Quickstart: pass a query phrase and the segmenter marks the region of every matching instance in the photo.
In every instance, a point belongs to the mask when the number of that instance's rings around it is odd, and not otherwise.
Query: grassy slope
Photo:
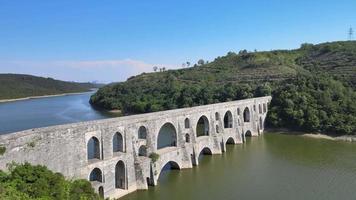
[[[52,95],[57,94],[79,92],[83,92],[87,91],[96,86],[90,83],[82,83],[68,82],[56,80],[49,78],[38,77],[29,75],[13,74],[0,74],[0,99],[11,99],[28,97],[35,96]]]

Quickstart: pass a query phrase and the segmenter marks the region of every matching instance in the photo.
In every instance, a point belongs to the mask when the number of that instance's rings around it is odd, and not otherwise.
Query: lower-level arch
[[[166,164],[162,165],[161,169],[160,170],[159,174],[157,178],[158,181],[161,176],[162,174],[162,172],[169,170],[180,170],[181,168],[179,164],[177,162],[173,161],[168,161]]]
[[[235,144],[235,140],[231,137],[230,137],[226,140],[226,144]]]
[[[212,152],[210,148],[209,147],[205,147],[199,152],[199,156],[202,155],[212,155]]]
[[[252,137],[252,132],[249,130],[248,129],[245,133],[245,136],[248,137]]]

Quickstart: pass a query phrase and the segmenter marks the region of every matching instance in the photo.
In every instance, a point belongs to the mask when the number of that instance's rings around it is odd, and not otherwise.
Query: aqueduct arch
[[[197,123],[196,128],[196,135],[197,137],[204,136],[208,136],[209,134],[209,122],[208,118],[204,115],[200,117]]]
[[[103,182],[103,177],[101,169],[97,168],[94,168],[91,172],[89,176],[89,181],[94,182],[92,181]]]
[[[248,129],[245,133],[245,136],[248,137],[252,137],[252,132],[249,130]]]
[[[126,189],[126,176],[125,166],[124,162],[120,160],[121,161],[118,161],[115,167],[115,188],[124,189]]]
[[[233,126],[233,119],[231,111],[227,111],[224,116],[224,128],[232,128]]]
[[[231,137],[227,139],[226,144],[235,144],[235,140]]]
[[[117,132],[116,132],[113,137],[113,152],[124,152],[123,141],[123,137],[121,133]]]
[[[166,147],[177,146],[177,134],[176,129],[172,123],[168,122],[167,122],[160,128],[157,139],[157,149],[161,149]]]
[[[100,143],[97,137],[94,136],[90,138],[87,143],[87,158],[88,160],[95,159],[100,159]]]
[[[159,174],[157,178],[157,182],[158,181],[162,174],[162,172],[170,170],[180,170],[181,168],[177,162],[173,161],[168,161],[167,163],[163,165],[159,172]]]
[[[138,155],[141,156],[147,156],[147,147],[144,145],[140,146],[140,147],[138,151]]]
[[[250,114],[250,110],[247,106],[244,110],[243,114],[244,122],[250,122],[251,119],[249,118],[251,118]]]
[[[140,127],[138,131],[138,138],[141,139],[146,139],[147,137],[147,128],[144,126],[140,126]]]

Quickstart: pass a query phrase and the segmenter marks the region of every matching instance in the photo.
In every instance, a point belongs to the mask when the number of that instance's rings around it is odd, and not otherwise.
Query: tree
[[[203,59],[199,59],[197,63],[197,64],[201,66],[202,65],[204,65],[205,61]]]
[[[187,68],[188,66],[189,68],[191,64],[188,60],[186,63]]]
[[[89,181],[85,180],[76,180],[72,181],[66,180],[62,174],[50,171],[47,167],[38,165],[34,166],[29,164],[30,163],[18,164],[13,163],[9,165],[9,173],[7,173],[0,171],[0,199],[9,200],[16,199],[23,200],[52,199],[54,200],[67,199],[100,200],[99,196],[94,191]]]
[[[155,66],[153,68],[154,72],[156,72],[158,68],[159,67]]]

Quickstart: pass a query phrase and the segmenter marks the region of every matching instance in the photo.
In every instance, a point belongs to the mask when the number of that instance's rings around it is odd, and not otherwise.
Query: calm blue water
[[[24,100],[12,102],[0,103],[0,134],[4,134],[28,129],[62,124],[78,122],[113,117],[110,114],[96,110],[88,103],[89,99],[93,92],[63,96],[43,98]]]

